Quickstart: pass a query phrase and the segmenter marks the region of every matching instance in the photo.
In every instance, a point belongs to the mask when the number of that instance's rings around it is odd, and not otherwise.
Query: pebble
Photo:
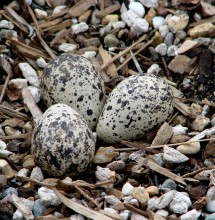
[[[187,134],[188,130],[188,127],[185,127],[180,124],[177,125],[173,127],[172,126],[173,132],[174,135]]]
[[[30,170],[34,168],[36,165],[34,160],[35,159],[31,157],[27,159],[23,162],[23,165],[22,163],[23,168],[26,168]]]
[[[88,59],[90,59],[97,56],[95,55],[98,54],[94,51],[85,51],[84,54],[81,55]]]
[[[119,199],[112,195],[111,195],[104,196],[105,199],[108,204],[115,205],[122,203]]]
[[[171,46],[173,44],[174,40],[174,34],[171,32],[169,32],[166,36],[164,40],[164,42],[167,46]]]
[[[214,37],[215,35],[215,26],[211,23],[202,23],[204,24],[200,24],[194,27],[188,31],[188,34],[191,35],[189,36],[193,38],[204,37]]]
[[[195,154],[199,152],[201,148],[201,146],[199,142],[195,142],[191,143],[188,142],[187,144],[179,145],[176,149],[181,153],[187,155],[191,154]]]
[[[6,160],[2,159],[0,159],[0,170],[1,174],[6,175],[4,176],[8,179],[12,179],[14,176],[15,175],[13,170]]]
[[[159,210],[157,210],[156,213],[165,218],[169,215],[169,212],[167,210],[161,209]]]
[[[129,5],[129,9],[133,12],[139,17],[142,18],[145,14],[145,9],[143,5],[139,2],[131,2]]]
[[[139,0],[145,7],[150,8],[157,8],[158,6],[158,0],[149,0],[151,1],[147,0]]]
[[[107,47],[117,47],[119,45],[119,41],[116,36],[112,34],[109,34],[104,37],[104,42]]]
[[[165,189],[174,190],[176,189],[177,185],[175,181],[171,179],[166,179],[160,187],[160,189],[165,190]]]
[[[155,51],[161,55],[161,56],[165,56],[167,52],[167,45],[164,43],[162,43],[158,45],[155,49]]]
[[[159,31],[162,37],[165,38],[168,33],[169,33],[169,29],[168,25],[163,25],[159,27]]]
[[[180,220],[197,220],[201,214],[202,213],[196,210],[197,209],[193,209],[184,214],[180,216]]]
[[[57,14],[63,11],[66,7],[66,5],[58,5],[60,6],[56,6],[53,11],[52,14],[53,15]]]
[[[123,210],[125,211],[121,211],[119,215],[120,215],[121,219],[122,220],[128,220],[130,215],[130,211],[128,210]]]
[[[155,16],[155,18],[154,16],[152,20],[153,26],[153,27],[158,29],[162,26],[164,25],[165,21],[164,17],[160,16]],[[167,27],[166,30],[167,32],[168,27],[166,26]]]
[[[46,11],[38,9],[35,9],[34,11],[37,18],[38,19],[43,19],[47,18],[48,15]]]
[[[13,79],[12,78],[9,82],[9,85],[14,87],[18,89],[23,89],[21,88],[27,87],[27,79],[17,78]]]
[[[199,43],[196,41],[190,40],[186,40],[186,42],[185,40],[181,46],[180,46],[178,50],[178,54],[182,54],[188,51],[197,45]]]
[[[167,56],[170,57],[175,56],[179,53],[177,53],[178,47],[176,45],[172,45],[168,47],[167,52]]]
[[[127,182],[123,185],[122,190],[122,192],[124,196],[127,196],[132,195],[132,191],[134,187],[128,182]]]
[[[0,141],[0,150],[5,150],[7,146],[5,142],[1,140]]]
[[[96,179],[99,181],[106,181],[110,179],[113,175],[115,172],[110,170],[109,168],[103,168],[99,166],[97,166],[97,169],[95,173]]]
[[[143,157],[145,155],[145,151],[139,150],[140,151],[135,151],[129,155],[129,159],[133,161],[137,160],[139,157]]]
[[[32,210],[35,217],[39,217],[41,215],[47,210],[47,207],[44,205],[42,203],[40,199],[37,199],[34,203],[33,209]]]
[[[105,23],[106,24],[110,22],[112,23],[113,22],[118,22],[119,20],[119,15],[115,14],[109,14],[111,15],[107,15],[102,19],[102,23]]]
[[[37,65],[42,68],[45,68],[47,65],[46,61],[41,57],[37,59],[36,62]]]
[[[164,161],[168,162],[169,163],[182,163],[190,159],[178,151],[172,148],[165,146],[164,147],[164,152],[163,157]]]
[[[133,31],[139,35],[139,34],[147,32],[149,28],[149,24],[146,20],[141,18],[137,18],[133,24],[131,28],[131,31]]]
[[[207,201],[211,201],[215,200],[215,186],[211,186],[208,190],[206,194]]]
[[[13,128],[9,126],[5,126],[4,130],[6,135],[8,136],[13,135],[17,135],[21,134],[21,131],[15,128]]]
[[[105,206],[104,211],[106,214],[111,216],[112,215],[118,215],[118,213],[115,209],[107,207],[106,208]],[[84,217],[84,219],[85,219],[85,218]]]
[[[7,179],[5,175],[1,174],[0,175],[0,190],[2,190],[7,184]]]
[[[149,195],[150,196],[154,196],[159,194],[159,191],[158,187],[154,186],[150,186],[145,189],[146,191]]]
[[[112,22],[111,24],[113,29],[115,30],[116,29],[120,29],[125,28],[125,24],[126,25],[124,21],[115,21],[117,22]]]
[[[25,63],[19,63],[18,65],[20,69],[21,70],[23,75],[28,81],[31,85],[36,87],[39,88],[40,84],[39,79],[36,72],[30,65],[31,64]]]
[[[77,45],[75,44],[67,43],[63,43],[58,46],[58,50],[62,52],[75,52],[77,48]]]
[[[215,220],[215,213],[214,213],[210,215],[205,218],[205,220]]]
[[[130,219],[133,220],[148,220],[148,218],[147,218],[142,215],[138,214],[134,212],[133,212]],[[155,217],[155,216],[154,215],[154,217]]]
[[[189,22],[189,16],[186,14],[182,14],[178,16],[172,16],[167,22],[170,28],[170,29],[173,33],[177,33],[178,31],[183,30],[185,29]]]
[[[149,200],[150,199],[149,194],[145,189],[144,187],[134,187],[132,190],[132,196],[136,199],[142,204],[147,204],[147,203]]]
[[[210,124],[210,120],[209,118],[204,116],[205,115],[197,115],[193,122],[191,124],[192,129],[196,131],[203,131],[206,126]]]
[[[189,197],[180,192],[176,192],[176,193],[173,198],[169,205],[169,210],[176,214],[183,214],[187,212],[189,207],[193,204],[192,203]]]
[[[40,167],[36,166],[37,167],[34,167],[31,173],[30,178],[34,179],[40,182],[42,182],[44,180],[44,176],[42,171]]]
[[[125,166],[125,162],[121,160],[117,160],[119,161],[114,161],[108,164],[107,166],[110,170],[119,171],[117,170],[122,170]]]
[[[30,172],[29,169],[23,168],[19,170],[17,174],[18,176],[22,176],[27,177],[28,176]]]
[[[72,25],[72,30],[74,34],[77,34],[85,32],[89,29],[89,26],[84,22],[80,22],[80,23]]]
[[[200,172],[195,175],[194,178],[198,180],[209,180],[210,179],[211,171],[212,170],[204,170]]]
[[[208,202],[207,202],[206,206],[206,210],[211,213],[215,213],[215,200],[213,200]]]
[[[1,20],[0,23],[0,28],[10,29],[10,30],[14,29],[14,27],[13,23],[7,20]]]
[[[9,187],[5,189],[0,193],[0,199],[2,199],[9,195],[16,194],[14,195],[18,196],[18,191],[13,187]]]
[[[17,39],[18,35],[16,31],[12,30],[5,29],[1,29],[0,32],[0,38],[1,38],[5,39],[10,37],[13,38]]]
[[[161,69],[159,65],[157,64],[152,64],[148,70],[147,71],[148,74],[158,75],[160,73]]]
[[[12,219],[15,220],[21,220],[25,219],[22,213],[17,209],[14,213]]]
[[[178,31],[175,35],[175,37],[181,40],[186,39],[184,38],[188,35],[187,34],[184,30],[182,30]]]
[[[57,206],[61,204],[62,203],[61,201],[56,195],[53,190],[43,187],[40,187],[38,190],[38,195],[40,199],[41,203],[42,204],[46,206]]]
[[[38,103],[41,99],[41,93],[39,88],[32,86],[28,86],[28,89],[33,97],[35,102]]]
[[[130,28],[138,17],[139,19],[138,15],[136,15],[133,11],[129,10],[125,11],[121,14],[121,18]]]

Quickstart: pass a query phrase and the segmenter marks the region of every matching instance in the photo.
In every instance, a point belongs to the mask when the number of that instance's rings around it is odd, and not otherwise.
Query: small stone
[[[106,15],[102,20],[102,24],[106,24],[114,22],[118,22],[119,20],[119,15],[115,14],[109,14],[111,15]]]
[[[121,160],[117,161],[114,161],[108,164],[107,167],[111,170],[115,171],[122,170],[125,166],[125,162]]]
[[[215,186],[211,186],[208,190],[206,194],[207,201],[211,201],[215,200]]]
[[[186,39],[184,38],[188,35],[187,34],[185,31],[181,30],[179,31],[175,34],[175,37],[181,40]]]
[[[172,127],[174,135],[186,134],[188,131],[188,127],[184,127],[180,124],[177,125],[173,127]]]
[[[72,52],[76,51],[77,47],[77,45],[75,44],[67,43],[63,43],[58,46],[58,50],[62,52]]]
[[[18,176],[22,176],[27,177],[29,175],[30,171],[28,169],[24,168],[23,168],[19,170],[17,174]]]
[[[167,52],[167,45],[163,43],[159,45],[155,48],[155,51],[161,55],[161,56],[165,56]]]
[[[39,67],[44,68],[48,65],[47,64],[46,61],[42,58],[41,57],[37,59],[36,62]]]
[[[33,97],[35,102],[38,103],[41,99],[41,93],[39,88],[33,86],[29,86],[27,87]]]
[[[34,203],[33,210],[32,210],[35,217],[38,217],[44,213],[47,209],[48,208],[44,205],[42,203],[40,199],[37,199]]]
[[[24,218],[23,214],[17,209],[14,213],[12,219],[15,220],[23,220]]]
[[[159,31],[162,37],[165,38],[168,33],[169,33],[169,29],[168,25],[163,25],[158,27],[159,29]]]
[[[197,115],[197,116],[193,122],[191,124],[192,129],[196,131],[203,131],[206,126],[210,124],[210,119],[206,117],[203,115]]]
[[[145,189],[147,192],[148,192],[149,196],[154,196],[159,194],[159,190],[158,187],[154,186],[150,186]]]
[[[91,24],[94,25],[98,25],[101,21],[101,19],[97,17],[98,10],[97,9],[93,10],[93,12],[91,14]]]
[[[6,160],[2,159],[0,159],[0,170],[1,174],[2,174],[8,179],[9,179],[13,178],[15,174],[13,170]]]
[[[161,209],[159,210],[157,210],[156,213],[165,218],[169,215],[169,212],[167,210]]]
[[[189,22],[189,16],[186,14],[182,14],[178,16],[172,16],[167,22],[171,31],[174,33],[176,33],[181,30],[184,30],[188,24]]]
[[[12,79],[9,81],[9,85],[14,87],[18,89],[23,89],[21,88],[27,87],[27,79],[17,78],[16,79]]]
[[[0,150],[5,150],[7,146],[5,142],[1,140],[0,141]]]
[[[120,215],[121,219],[122,220],[128,220],[130,216],[130,211],[128,210],[123,210],[125,211],[121,211],[119,215]]]
[[[27,159],[23,162],[22,166],[25,168],[29,169],[30,170],[34,168],[36,166],[33,158],[31,157]]]
[[[169,163],[182,163],[190,159],[178,151],[172,148],[165,146],[164,147],[164,152],[163,157],[164,161],[168,162]]]
[[[35,9],[34,11],[37,18],[38,19],[43,19],[47,18],[48,15],[46,11],[38,9]]]
[[[171,46],[173,44],[174,38],[174,34],[171,32],[169,32],[166,36],[164,40],[164,42],[167,46]]]
[[[33,127],[32,122],[29,121],[27,122],[26,123],[23,128],[24,128],[26,133],[31,132],[33,131]]]
[[[176,45],[172,45],[168,47],[167,52],[167,56],[169,57],[178,55],[178,52],[177,54],[178,47]]]
[[[198,42],[191,40],[187,40],[179,47],[178,52],[178,54],[182,54],[188,51],[194,47],[198,44]]]
[[[108,216],[109,213],[110,217],[112,215],[118,215],[118,213],[115,209],[106,207],[105,206],[104,211]]]
[[[211,23],[202,23],[204,24],[200,24],[194,27],[188,31],[188,34],[191,35],[189,36],[193,38],[204,37],[214,37],[215,35],[215,26]]]
[[[52,14],[53,15],[55,15],[63,11],[66,7],[66,5],[58,5],[60,6],[56,6],[53,11]]]
[[[206,210],[211,213],[214,213],[215,211],[215,200],[214,200],[207,202],[206,206]]]
[[[56,195],[53,190],[43,187],[40,187],[38,191],[38,195],[40,199],[42,204],[46,206],[57,206],[61,204],[62,203]]]
[[[31,173],[30,178],[34,179],[41,182],[45,179],[44,178],[42,171],[40,167],[36,166],[37,167],[34,167]]]
[[[9,38],[17,39],[18,35],[16,31],[12,30],[5,29],[1,29],[0,32],[0,38],[1,38],[5,39],[11,37]]]
[[[135,151],[129,155],[129,159],[133,161],[137,160],[139,157],[143,157],[145,153],[144,151],[140,150],[139,151]]]
[[[187,155],[191,154],[195,154],[199,152],[201,148],[201,146],[199,142],[189,143],[188,141],[187,144],[179,145],[176,149],[181,153]]]
[[[107,203],[111,204],[112,205],[116,205],[121,203],[121,201],[119,199],[112,195],[108,195],[104,197]]]
[[[17,135],[21,134],[21,131],[15,128],[13,128],[9,126],[5,126],[4,130],[6,135],[8,136],[13,135]]]
[[[10,30],[14,29],[14,27],[13,23],[7,20],[1,20],[0,23],[0,29],[5,28],[6,29],[10,29]]]
[[[122,190],[123,195],[127,196],[132,195],[132,191],[134,187],[128,182],[127,182],[123,185]]]
[[[143,5],[139,2],[131,2],[129,5],[129,9],[133,12],[139,17],[142,18],[145,14],[145,9]]]
[[[175,190],[177,186],[177,185],[174,180],[170,179],[166,179],[163,183],[160,188],[163,190],[167,189],[171,190]]]
[[[7,188],[0,193],[0,199],[2,199],[8,196],[9,195],[16,194],[14,195],[18,196],[18,191],[13,187],[9,187]]]
[[[187,213],[180,216],[180,220],[192,220],[190,219],[194,220],[197,220],[198,218],[201,214],[202,213],[196,210],[197,209],[192,209],[192,210],[187,212]]]
[[[212,170],[204,170],[200,172],[194,176],[195,179],[200,180],[209,180],[210,179],[211,171]]]
[[[113,30],[118,29],[120,29],[125,28],[125,24],[126,25],[124,21],[115,21],[117,22],[112,22],[111,25],[113,29]]]
[[[147,218],[142,215],[138,214],[134,212],[133,212],[131,216],[131,220],[148,220],[148,218]]]
[[[89,26],[84,22],[83,22],[76,24],[72,25],[72,30],[74,34],[77,34],[85,32],[89,29]]]
[[[143,188],[145,187],[134,187],[132,190],[132,196],[136,199],[142,204],[147,204],[147,202],[148,202],[150,198],[148,192]]]
[[[106,181],[111,179],[115,173],[116,172],[112,171],[108,168],[103,168],[99,166],[97,166],[97,171],[95,173],[96,179],[99,181]]]
[[[149,28],[149,24],[146,20],[141,18],[137,18],[133,24],[131,28],[131,30],[138,34],[147,32]]]
[[[148,74],[158,75],[160,73],[161,69],[159,65],[157,64],[152,64],[148,70],[147,71]]]
[[[215,220],[215,213],[214,213],[210,215],[205,218],[205,220]]]
[[[168,68],[175,73],[183,74],[185,71],[187,67],[190,63],[191,59],[187,56],[183,55],[178,55],[173,58],[175,59],[171,59],[173,60],[169,63]]]
[[[20,69],[21,70],[23,75],[28,81],[31,85],[36,87],[39,88],[40,84],[39,79],[36,72],[30,65],[31,64],[25,63],[20,63],[18,64]]]
[[[153,27],[158,29],[159,28],[163,25],[164,25],[165,21],[164,17],[160,16],[155,16],[155,18],[154,16],[152,20],[153,26]]]
[[[152,22],[154,17],[156,16],[156,10],[152,8],[150,8],[144,18],[145,20],[146,18],[146,21],[150,24],[148,25],[153,26],[153,22]]]
[[[158,6],[158,0],[149,0],[151,1],[147,0],[140,0],[140,1],[145,7],[150,8],[157,8]]]
[[[187,212],[189,207],[193,204],[192,203],[189,197],[180,192],[176,192],[176,193],[173,199],[170,203],[169,206],[169,210],[174,213],[177,214],[183,214]]]
[[[117,47],[119,45],[119,41],[116,37],[116,36],[112,34],[109,34],[105,36],[104,41],[105,45],[108,47]]]

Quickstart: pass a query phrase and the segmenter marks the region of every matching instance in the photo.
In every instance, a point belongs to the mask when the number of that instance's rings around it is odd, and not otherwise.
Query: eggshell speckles
[[[97,126],[96,131],[99,138],[107,143],[113,143],[118,142],[121,140],[137,139],[142,137],[156,126],[161,124],[172,114],[173,108],[172,99],[172,95],[171,90],[164,80],[156,77],[146,76],[142,76],[131,76],[119,83],[109,96],[107,101],[100,116]]]
[[[61,176],[65,174],[73,176],[85,170],[93,157],[95,152],[95,143],[93,139],[93,135],[91,130],[88,126],[86,121],[77,112],[67,105],[63,104],[55,104],[49,108],[44,114],[35,127],[32,137],[31,153],[35,155],[35,160],[38,165],[46,172],[51,175],[56,176]]]
[[[64,54],[59,56],[54,60],[49,63],[44,70],[42,78],[42,84],[41,86],[43,99],[47,106],[50,106],[57,103],[63,103],[68,105],[74,109],[83,116],[90,126],[91,128],[95,127],[99,116],[101,112],[105,102],[105,92],[104,83],[96,69],[89,60],[82,56],[71,54]]]

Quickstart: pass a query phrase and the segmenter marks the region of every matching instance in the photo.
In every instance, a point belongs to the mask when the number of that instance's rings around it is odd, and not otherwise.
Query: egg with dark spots
[[[41,81],[41,86],[42,96],[45,104],[49,107],[54,104],[59,103],[63,103],[68,105],[74,109],[83,116],[91,128],[95,128],[100,114],[104,105],[106,97],[105,96],[105,90],[104,83],[97,70],[89,60],[82,56],[73,54],[62,54],[48,64],[44,70]]]
[[[55,104],[48,108],[43,115],[36,125],[33,132],[32,139],[31,152],[35,157],[35,161],[44,171],[50,175],[55,176],[62,176],[64,175],[75,176],[83,172],[88,166],[88,165],[93,158],[95,153],[95,144],[93,134],[87,123],[83,117],[73,109],[69,106],[65,104]]]
[[[163,79],[153,76],[146,76],[138,75],[136,76],[131,76],[125,79],[118,84],[109,95],[109,96],[97,123],[96,131],[98,138],[107,143],[116,143],[122,140],[132,140],[144,137],[147,133],[167,120],[172,115],[173,111],[172,93],[171,89]]]

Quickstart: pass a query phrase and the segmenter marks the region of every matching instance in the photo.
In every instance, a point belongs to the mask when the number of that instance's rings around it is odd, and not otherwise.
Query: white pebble
[[[40,89],[36,87],[32,86],[28,86],[27,88],[28,88],[30,92],[33,97],[35,102],[38,103],[40,101],[41,97]]]
[[[44,178],[42,171],[40,167],[36,166],[37,167],[34,167],[31,173],[30,178],[34,179],[41,182],[45,179]]]
[[[169,210],[174,213],[177,214],[183,214],[187,212],[189,207],[193,204],[192,203],[189,197],[180,192],[176,192],[176,193],[173,199],[170,203],[169,206]]]
[[[178,55],[177,50],[178,52],[178,47],[176,45],[172,45],[168,47],[167,52],[167,56],[169,57]]]
[[[125,23],[124,21],[114,21],[116,22],[111,22],[112,27],[114,30],[117,29],[124,28],[126,24]]]
[[[14,26],[12,22],[5,20],[1,20],[0,23],[0,28],[10,29],[10,30],[14,29]]]
[[[84,22],[80,22],[80,23],[72,25],[72,30],[74,34],[78,34],[84,32],[86,32],[89,28],[89,26]]]
[[[40,199],[42,204],[46,206],[57,206],[61,204],[62,203],[56,195],[53,190],[43,187],[40,187],[38,191],[38,195]]]
[[[198,218],[201,214],[202,213],[198,211],[195,209],[191,209],[193,210],[189,211],[186,213],[180,216],[180,220],[192,220],[190,219],[194,220],[197,220]]]
[[[134,161],[135,160],[140,157],[143,157],[145,155],[145,151],[139,150],[140,151],[135,151],[129,155],[129,159]]]
[[[95,173],[96,179],[99,181],[106,181],[110,179],[114,171],[112,171],[108,168],[103,168],[99,166],[97,166],[97,171]]]
[[[211,213],[215,213],[215,200],[207,202],[206,206],[206,210]]]
[[[39,79],[36,72],[30,65],[31,64],[25,63],[20,63],[18,64],[20,69],[21,70],[23,75],[28,81],[31,85],[37,87],[38,89],[40,84]]]
[[[161,70],[160,66],[157,64],[152,64],[148,70],[147,71],[148,75],[149,74],[157,75]]]
[[[134,187],[128,182],[127,182],[123,185],[122,190],[123,195],[128,196],[132,195],[132,191]]]
[[[211,201],[215,200],[215,186],[211,186],[208,190],[206,194],[206,197],[208,202]]]
[[[121,220],[128,220],[130,215],[130,211],[128,210],[123,210],[125,211],[121,211],[119,215],[121,216]]]
[[[22,176],[27,177],[29,175],[30,171],[26,168],[23,168],[19,170],[17,174],[18,176]]]
[[[161,55],[161,56],[165,56],[167,52],[167,45],[164,43],[162,43],[158,45],[155,49],[155,51]]]
[[[130,28],[136,20],[138,18],[139,18],[133,11],[129,10],[124,12],[121,14],[122,21],[123,20]]]
[[[129,5],[129,9],[132,11],[141,18],[145,15],[145,9],[143,5],[139,2],[131,2]]]
[[[156,16],[154,17],[153,17],[152,21],[154,29],[155,28],[160,28],[163,24],[164,26],[165,21],[164,17],[160,16]]]
[[[77,45],[75,44],[65,43],[63,43],[58,46],[58,50],[64,52],[73,52],[77,49]]]
[[[1,140],[0,141],[0,150],[5,150],[7,146],[5,142]]]
[[[46,61],[41,57],[37,59],[36,62],[37,65],[42,68],[45,68],[47,65]]]
[[[150,8],[154,8],[158,7],[158,0],[139,0],[145,7]]]
[[[88,59],[95,57],[97,53],[94,51],[84,51],[86,52],[82,55]]]
[[[121,203],[121,201],[119,199],[112,195],[108,195],[104,197],[107,203],[112,205],[116,205]]]
[[[169,163],[181,163],[186,161],[190,159],[189,158],[183,154],[176,150],[172,148],[165,146],[164,147],[164,152],[163,157],[164,161],[168,162]]]
[[[118,215],[118,213],[115,209],[107,207],[105,207],[104,210],[104,212],[108,214],[108,213],[114,215]]]
[[[33,10],[35,11],[35,16],[36,14],[37,19],[43,19],[47,18],[48,15],[46,11],[38,9]]]
[[[174,135],[186,134],[188,131],[188,127],[183,127],[183,126],[179,124],[180,125],[177,125],[173,127],[172,126],[173,132]]]
[[[161,209],[159,210],[157,210],[156,213],[165,218],[169,215],[169,212],[167,210]]]
[[[163,25],[159,27],[159,31],[162,37],[165,38],[166,36],[169,32],[169,27],[167,25]]]
[[[17,209],[14,213],[12,219],[13,220],[23,220],[24,218],[23,214]]]
[[[144,19],[140,18],[137,18],[135,22],[133,24],[131,28],[131,30],[132,30],[138,34],[144,33],[148,31],[149,27],[149,23]]]
[[[66,7],[66,5],[58,5],[60,6],[56,6],[53,11],[52,14],[53,15],[57,14],[64,10]]]

